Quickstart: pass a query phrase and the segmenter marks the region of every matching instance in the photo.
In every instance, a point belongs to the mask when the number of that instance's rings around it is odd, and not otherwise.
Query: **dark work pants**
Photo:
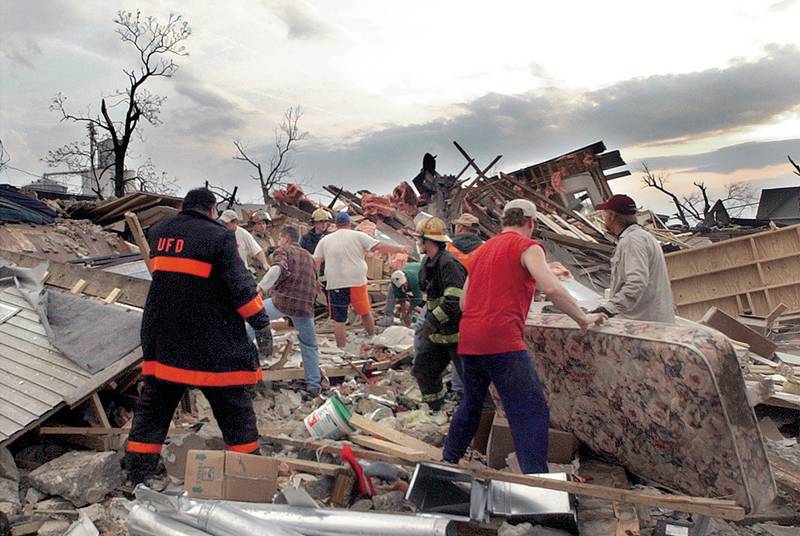
[[[189,386],[146,377],[144,383],[143,389],[135,408],[132,426],[129,434],[125,465],[128,472],[128,479],[135,484],[143,481],[154,474],[157,467],[162,445],[168,432],[176,408]],[[232,387],[199,387],[210,404],[215,418],[220,428],[227,449],[239,452],[254,453],[258,452],[258,430],[252,402],[253,392],[252,386],[234,386]]]
[[[443,457],[446,462],[456,463],[462,458],[478,429],[483,405],[490,383],[495,385],[505,410],[522,472],[526,474],[548,472],[547,460],[548,444],[549,410],[537,375],[526,350],[490,355],[462,356],[464,396],[452,420],[444,446]]]
[[[416,354],[412,371],[412,375],[416,378],[422,394],[422,401],[428,404],[431,410],[439,410],[444,400],[446,392],[442,379],[444,373],[451,360],[456,369],[460,371],[461,367],[461,360],[457,354],[457,344],[440,344],[434,343],[429,340],[418,336],[415,346]]]

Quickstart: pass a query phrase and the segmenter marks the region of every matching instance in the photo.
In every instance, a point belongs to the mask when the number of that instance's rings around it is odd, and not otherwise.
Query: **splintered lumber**
[[[150,247],[137,216],[134,212],[126,212],[124,217],[143,258],[149,270],[150,270]]]
[[[586,483],[554,480],[538,476],[513,474],[496,470],[473,468],[458,465],[442,464],[465,472],[476,478],[507,482],[566,492],[581,496],[593,497],[621,503],[642,505],[662,508],[675,511],[705,515],[716,518],[737,521],[745,518],[745,509],[732,500],[677,495],[656,494],[633,490],[616,488]]]
[[[416,450],[387,441],[370,436],[359,434],[351,434],[349,437],[350,441],[361,446],[373,449],[379,452],[385,453],[408,462],[416,463],[424,461],[431,461],[427,454],[420,450]]]
[[[728,336],[730,338],[748,345],[751,351],[765,357],[769,357],[773,355],[777,348],[777,344],[741,323],[734,318],[715,307],[711,307],[700,321],[700,323],[717,330]]]
[[[442,456],[441,450],[431,446],[426,443],[407,434],[403,433],[354,413],[350,416],[349,424],[361,432],[367,434],[373,435],[381,439],[389,441],[416,451],[420,451],[424,453],[432,460],[440,460]]]

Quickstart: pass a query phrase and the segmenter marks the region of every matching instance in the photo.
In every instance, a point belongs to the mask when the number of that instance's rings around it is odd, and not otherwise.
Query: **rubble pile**
[[[595,350],[568,338],[556,340],[556,325],[536,324],[543,316],[564,320],[536,301],[528,322],[531,349],[559,364],[554,374],[540,374],[552,401],[548,476],[521,475],[507,419],[496,396],[486,401],[479,429],[463,463],[456,467],[442,462],[442,447],[461,396],[450,371],[445,377],[448,393],[441,410],[430,411],[411,372],[416,337],[412,320],[381,316],[391,291],[390,274],[418,258],[417,254],[368,255],[368,290],[374,315],[384,329],[369,338],[354,315],[347,321],[348,345],[336,346],[323,295],[318,299],[316,328],[323,392],[306,392],[298,334],[288,320],[272,321],[274,353],[261,363],[265,378],[254,394],[261,457],[256,461],[241,453],[228,453],[209,404],[200,391],[190,390],[181,402],[163,447],[158,476],[135,490],[125,482],[121,459],[141,379],[140,348],[98,372],[82,373],[49,344],[45,326],[16,285],[0,288],[0,302],[13,311],[0,324],[0,370],[3,374],[0,415],[0,534],[244,534],[238,527],[291,534],[361,534],[636,535],[689,534],[771,536],[797,533],[800,520],[800,304],[795,301],[798,227],[787,227],[739,238],[708,244],[702,232],[672,230],[647,210],[639,219],[669,254],[670,282],[681,319],[676,330],[716,330],[705,342],[721,341],[734,351],[712,364],[727,376],[726,392],[707,394],[690,362],[671,348],[652,375],[629,376],[634,366],[596,371],[592,366],[609,353],[609,339],[598,340]],[[347,210],[356,229],[387,242],[413,247],[415,221],[434,214],[451,223],[464,211],[475,217],[483,239],[498,233],[503,204],[520,196],[538,206],[536,238],[545,245],[553,272],[594,297],[607,288],[616,240],[591,208],[610,193],[609,181],[628,172],[608,173],[626,163],[600,142],[510,173],[488,174],[499,157],[483,169],[456,144],[467,163],[459,175],[439,175],[429,161],[412,184],[425,186],[419,194],[404,180],[390,194],[352,193],[331,184],[329,211]],[[0,247],[16,265],[39,269],[28,279],[42,281],[47,292],[70,292],[135,315],[144,305],[150,282],[100,269],[108,263],[139,256],[130,242],[146,245],[146,229],[179,210],[179,198],[135,193],[103,202],[59,201],[59,214],[71,217],[46,223],[4,223],[0,229]],[[745,511],[760,502],[735,475],[726,475],[727,493],[712,492],[714,476],[702,472],[724,445],[669,445],[676,437],[665,432],[671,418],[687,430],[718,409],[724,396],[742,403],[749,419],[727,414],[717,433],[747,432],[730,467],[763,467],[762,485],[777,487],[776,500],[757,511]],[[259,240],[275,246],[281,226],[294,225],[305,233],[318,206],[295,184],[274,192],[268,207],[273,222]],[[632,384],[630,390],[589,394],[562,401],[570,382],[580,383],[593,374]],[[664,377],[675,377],[697,411],[649,406],[665,388]],[[633,348],[645,338],[642,323],[620,321],[617,354],[646,362]],[[669,473],[681,473],[695,489],[670,486]],[[655,423],[652,429],[630,439],[637,420]],[[594,428],[572,429],[572,422],[593,420]],[[245,217],[263,206],[234,207]],[[605,427],[627,419],[628,430]],[[663,478],[644,477],[652,465]],[[627,452],[628,458],[608,459],[615,452]]]

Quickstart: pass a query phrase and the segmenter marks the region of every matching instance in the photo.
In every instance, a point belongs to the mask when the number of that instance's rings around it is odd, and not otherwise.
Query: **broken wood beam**
[[[732,500],[707,498],[681,495],[655,494],[636,490],[622,489],[579,482],[560,481],[532,475],[520,475],[489,469],[481,469],[443,463],[441,465],[458,469],[471,475],[475,478],[513,483],[571,493],[576,495],[592,497],[621,503],[657,507],[675,511],[705,515],[716,518],[735,521],[745,519],[745,509]]]
[[[416,463],[428,461],[439,461],[440,458],[431,458],[423,451],[418,449],[414,449],[367,435],[361,434],[352,434],[348,437],[352,443],[378,451],[411,463]]]
[[[372,421],[361,415],[355,413],[350,415],[349,424],[363,433],[375,436],[415,451],[419,451],[427,455],[429,460],[440,460],[442,456],[441,450],[411,436],[393,429],[388,426]]]
[[[127,224],[136,244],[139,249],[142,256],[149,271],[151,271],[150,266],[150,247],[137,216],[134,212],[126,212],[124,216]]]
[[[741,323],[731,316],[715,307],[711,306],[699,322],[722,333],[732,339],[748,345],[751,351],[767,358],[773,356],[778,346],[778,345],[772,341]]]

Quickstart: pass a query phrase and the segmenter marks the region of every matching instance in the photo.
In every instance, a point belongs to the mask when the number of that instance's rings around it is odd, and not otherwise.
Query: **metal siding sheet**
[[[21,308],[15,316],[0,325],[0,444],[36,424],[58,406],[65,404],[67,400],[76,400],[87,395],[122,370],[125,364],[137,361],[140,357],[140,351],[127,356],[106,370],[93,376],[76,365],[51,345],[35,311],[15,287],[0,289],[0,303]]]

